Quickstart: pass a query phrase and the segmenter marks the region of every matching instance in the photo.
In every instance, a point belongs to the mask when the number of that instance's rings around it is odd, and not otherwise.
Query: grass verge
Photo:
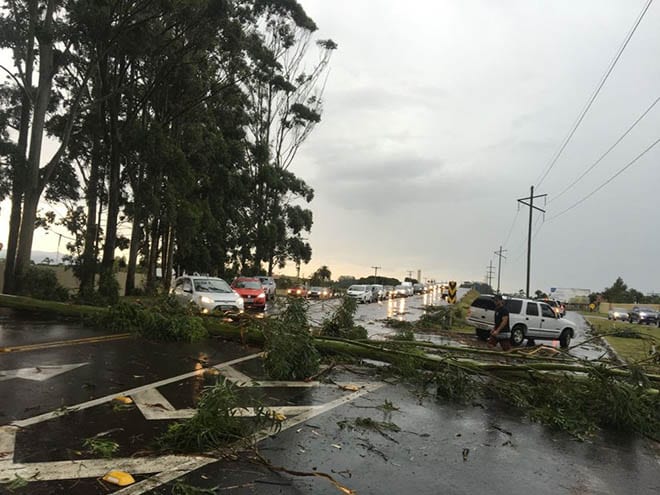
[[[604,320],[600,318],[585,317],[596,334],[601,335],[616,352],[627,364],[640,364],[647,372],[660,373],[660,360],[657,353],[657,349],[660,344],[660,328],[649,326],[617,321]],[[655,357],[652,355],[655,349]]]

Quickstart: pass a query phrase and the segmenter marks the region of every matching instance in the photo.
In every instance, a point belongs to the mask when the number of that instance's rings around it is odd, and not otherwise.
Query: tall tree
[[[319,52],[319,60],[307,71],[308,52],[313,42],[312,36],[318,27],[300,8],[292,17],[282,16],[277,9],[264,9],[261,26],[265,26],[263,33],[256,33],[255,37],[267,48],[256,60],[254,72],[246,87],[251,101],[249,133],[252,169],[251,173],[255,192],[252,209],[253,221],[252,229],[255,247],[253,261],[254,268],[260,272],[262,262],[267,262],[267,273],[271,275],[275,265],[283,266],[287,259],[293,259],[298,264],[307,257],[299,247],[306,245],[302,235],[311,229],[311,211],[307,217],[309,221],[300,226],[295,218],[289,218],[289,212],[294,216],[299,212],[291,207],[299,201],[310,202],[313,198],[313,190],[288,170],[300,147],[320,120],[322,109],[322,96],[326,74],[331,55],[337,46],[332,40],[320,40],[316,42]]]

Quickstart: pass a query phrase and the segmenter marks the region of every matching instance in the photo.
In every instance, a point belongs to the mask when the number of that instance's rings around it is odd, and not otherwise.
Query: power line
[[[557,152],[547,167],[545,171],[537,182],[537,188],[541,185],[547,176],[559,159],[591,107],[624,51],[649,8],[653,0],[648,0],[646,4],[639,15],[632,28],[624,40],[616,55],[610,64],[603,77],[585,107],[576,121]]]
[[[597,159],[587,170],[568,186],[558,194],[553,197],[549,202],[550,203],[560,197],[572,188],[590,172],[625,138],[637,125],[654,107],[660,100],[658,96],[653,102],[633,123],[617,140],[614,144]]]
[[[600,185],[584,197],[564,210],[548,219],[548,221],[551,221],[566,213],[581,204],[587,200],[611,182],[640,159],[660,142],[660,138],[655,141],[622,168]]]
[[[503,246],[507,245],[515,226],[517,218],[518,218],[520,211],[519,203],[518,205],[517,211],[516,213],[506,238],[502,244]]]

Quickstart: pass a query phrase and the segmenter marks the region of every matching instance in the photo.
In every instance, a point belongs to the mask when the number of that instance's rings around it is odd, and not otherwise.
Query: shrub
[[[157,439],[157,443],[163,450],[178,452],[205,452],[216,449],[243,438],[251,434],[259,428],[266,426],[276,426],[276,419],[262,407],[255,407],[255,417],[247,420],[236,415],[236,410],[239,406],[236,388],[229,381],[219,381],[213,386],[205,387],[198,404],[196,414],[190,419],[168,425],[168,430]]]
[[[106,315],[102,316],[96,323],[116,332],[134,332],[148,339],[163,341],[177,341],[196,342],[206,337],[208,333],[200,317],[192,314],[191,310],[180,305],[172,297],[166,297],[158,300],[156,304],[150,307],[145,307],[137,303],[121,302],[111,307]]]
[[[319,369],[320,356],[313,343],[313,338],[308,328],[306,303],[301,299],[294,298],[290,300],[286,308],[280,317],[271,319],[264,328],[266,356],[264,360],[264,368],[269,377],[276,380],[298,380],[307,378],[317,373]]]
[[[57,301],[66,301],[69,297],[67,289],[60,285],[54,271],[48,268],[35,266],[30,266],[23,274],[21,278],[19,295],[31,297],[38,299]]]
[[[325,336],[347,338],[356,338],[351,335],[362,335],[361,331],[353,332],[355,326],[354,321],[354,315],[357,309],[357,303],[355,299],[345,296],[342,299],[340,304],[333,314],[322,323],[321,334]],[[359,338],[366,338],[366,330],[364,336]]]

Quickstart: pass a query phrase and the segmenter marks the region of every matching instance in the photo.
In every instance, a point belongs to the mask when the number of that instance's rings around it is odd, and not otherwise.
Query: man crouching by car
[[[496,306],[494,322],[494,327],[490,334],[488,341],[489,347],[496,347],[498,343],[499,343],[504,351],[508,351],[511,349],[509,320],[509,312],[505,305],[502,297],[500,294],[496,294],[493,299]]]

